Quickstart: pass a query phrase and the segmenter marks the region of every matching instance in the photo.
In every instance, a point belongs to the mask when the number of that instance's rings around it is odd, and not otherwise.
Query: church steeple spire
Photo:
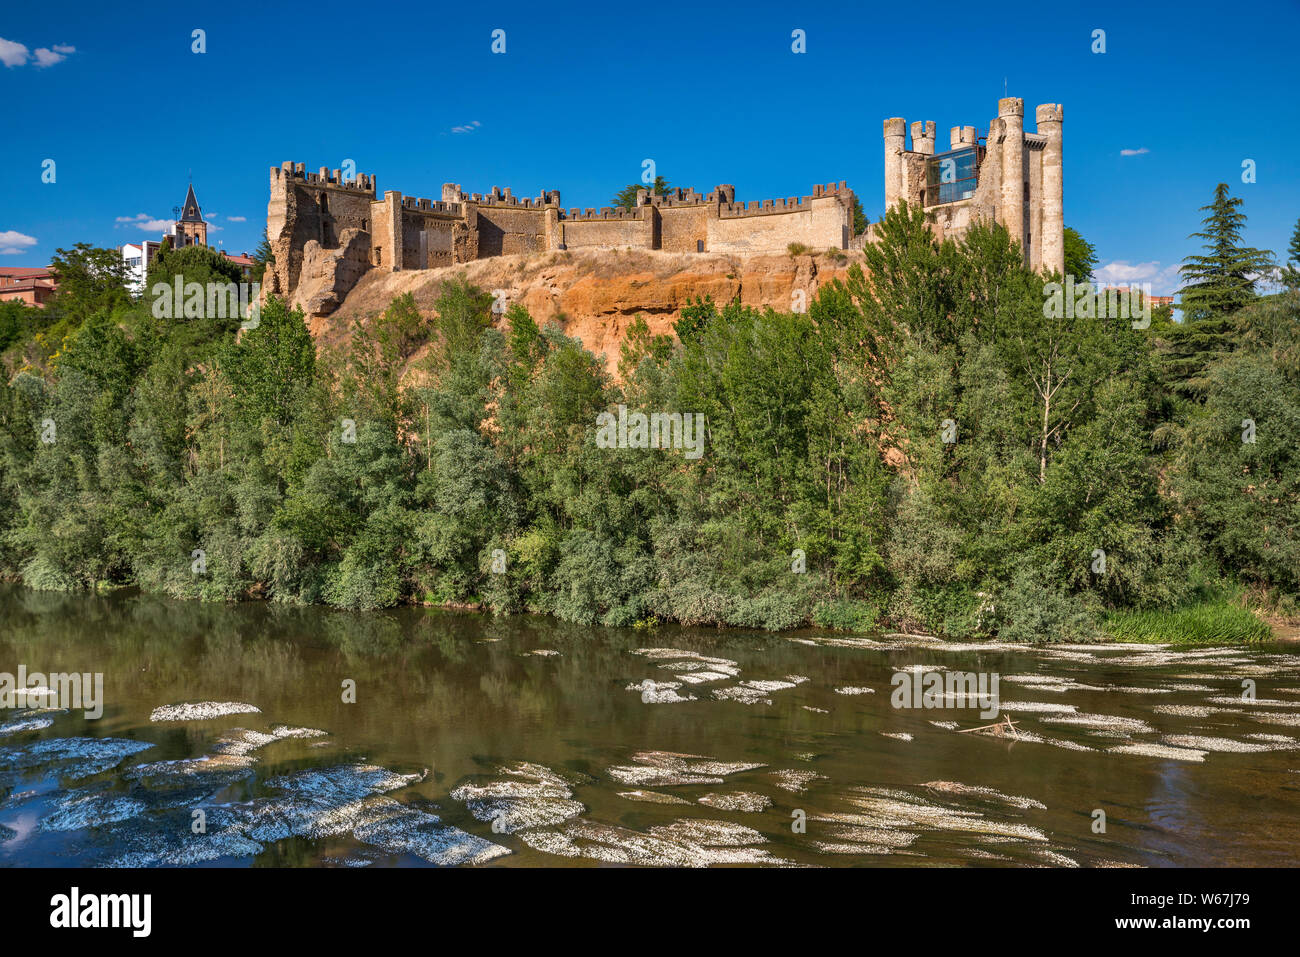
[[[192,184],[190,184],[187,193],[183,207],[182,214],[179,221],[190,223],[204,223],[201,211],[194,192]]]
[[[204,219],[191,182],[188,188],[183,207],[179,210],[179,216],[173,228],[173,233],[178,247],[197,245],[207,246],[207,224]]]

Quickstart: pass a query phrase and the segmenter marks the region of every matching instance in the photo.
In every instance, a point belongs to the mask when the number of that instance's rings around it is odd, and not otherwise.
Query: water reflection
[[[596,864],[829,866],[1011,863],[1052,865],[1295,864],[1300,827],[1294,817],[1300,661],[1284,649],[1201,649],[1186,655],[1155,648],[956,646],[896,637],[591,628],[531,617],[498,619],[411,608],[367,615],[269,604],[203,605],[131,595],[73,596],[0,588],[0,670],[103,672],[104,718],[88,722],[75,710],[6,712],[0,720],[0,863],[12,867],[60,861],[89,865],[381,865],[582,866]],[[996,672],[1019,735],[958,732],[984,724],[977,710],[891,708],[890,678],[904,668]],[[193,720],[150,720],[155,708],[187,702],[244,703],[258,710]],[[1239,700],[1243,674],[1256,679],[1258,703]],[[1094,810],[1107,811],[1107,833],[1093,833]]]

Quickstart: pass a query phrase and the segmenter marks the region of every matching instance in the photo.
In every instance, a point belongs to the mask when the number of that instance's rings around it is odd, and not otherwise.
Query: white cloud
[[[9,68],[26,65],[34,55],[36,68],[45,68],[64,61],[68,55],[75,53],[75,47],[67,44],[53,44],[52,48],[40,47],[31,52],[24,44],[0,38],[0,62]]]
[[[0,61],[7,67],[23,66],[29,58],[28,48],[23,44],[0,38]]]
[[[1150,152],[1149,148],[1143,147],[1136,149],[1128,149],[1130,148],[1121,149],[1120,155],[1125,157],[1146,154]]]
[[[1105,283],[1141,281],[1149,281],[1160,271],[1160,265],[1158,261],[1134,264],[1122,261],[1114,261],[1096,269],[1094,275],[1101,281]]]
[[[115,222],[120,224],[127,223],[132,223],[138,221],[146,220],[150,219],[149,214],[141,213],[134,216],[122,216],[116,217]]]
[[[21,254],[37,244],[38,239],[12,230],[7,231],[0,231],[0,255],[16,255]]]
[[[471,122],[473,123],[460,126],[452,127],[451,132],[456,134],[473,132],[477,128],[481,126],[481,122],[476,120]]]
[[[44,68],[54,65],[67,59],[65,55],[53,51],[46,48],[37,48],[34,52],[36,59],[36,68]]]
[[[153,219],[136,223],[142,231],[153,232],[168,231],[173,225],[173,221],[169,220]]]
[[[226,218],[230,222],[240,222],[238,223],[246,222],[246,217],[242,216],[230,216]]]
[[[1126,261],[1112,261],[1094,270],[1093,277],[1099,285],[1128,285],[1142,283],[1150,283],[1152,295],[1172,295],[1179,284],[1178,279],[1179,264],[1164,266],[1158,261],[1131,264]]]

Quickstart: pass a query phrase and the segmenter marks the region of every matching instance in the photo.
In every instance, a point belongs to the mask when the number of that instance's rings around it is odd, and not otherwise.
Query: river
[[[532,617],[501,618],[418,608],[363,614],[269,604],[205,605],[134,595],[58,595],[0,586],[0,672],[103,674],[102,716],[41,696],[0,711],[0,866],[537,866],[652,865],[881,866],[1010,865],[1084,866],[1295,865],[1300,859],[1300,656],[1289,646],[1172,649],[1149,645],[1026,647],[807,631],[779,635],[681,628],[603,629]],[[1015,727],[987,729],[977,707],[896,707],[894,681],[899,672],[997,676],[999,715]]]

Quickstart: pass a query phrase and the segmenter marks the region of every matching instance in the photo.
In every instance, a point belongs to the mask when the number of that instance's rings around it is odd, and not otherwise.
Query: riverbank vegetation
[[[653,620],[769,629],[889,627],[1022,641],[1260,639],[1268,629],[1235,596],[1247,587],[1284,615],[1295,615],[1300,575],[1300,290],[1261,296],[1230,250],[1240,246],[1239,204],[1221,191],[1208,209],[1211,255],[1195,262],[1195,317],[1180,323],[1158,309],[1147,326],[1128,317],[1059,315],[1001,227],[977,227],[959,242],[936,242],[917,210],[892,209],[846,281],[824,284],[802,313],[752,309],[736,303],[692,302],[666,337],[635,321],[624,339],[616,375],[557,324],[541,326],[518,303],[494,316],[494,296],[460,281],[445,282],[431,319],[406,295],[354,329],[346,348],[318,351],[300,315],[269,299],[255,328],[239,330],[240,318],[160,319],[107,283],[79,282],[45,311],[0,308],[7,385],[0,392],[0,573],[38,589],[83,589],[106,583],[213,602],[255,598],[365,610],[418,601],[550,614],[569,622],[626,625]],[[598,414],[701,413],[707,424],[700,458],[676,449],[597,447]],[[184,249],[156,263],[147,282],[232,281],[216,253]],[[79,249],[63,260],[90,262],[94,251]]]

